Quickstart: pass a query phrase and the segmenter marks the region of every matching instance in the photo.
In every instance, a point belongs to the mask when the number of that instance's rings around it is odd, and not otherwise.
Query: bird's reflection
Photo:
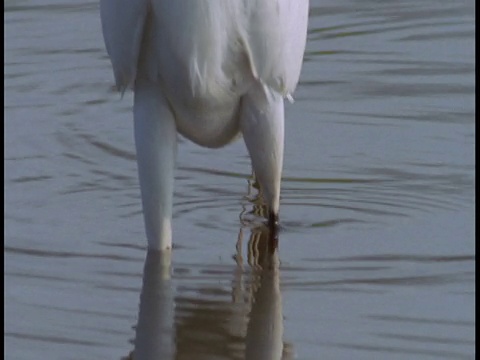
[[[192,297],[189,285],[189,295],[183,295],[181,288],[174,290],[177,280],[171,278],[171,253],[148,253],[145,262],[142,292],[140,298],[140,307],[134,347],[131,358],[139,360],[152,359],[258,359],[270,360],[290,358],[288,349],[284,349],[282,304],[280,288],[278,252],[271,248],[270,230],[263,224],[252,229],[248,245],[246,262],[242,256],[242,239],[244,230],[240,231],[236,257],[237,264],[231,273],[233,301],[231,297],[223,299],[221,295],[206,300],[198,298],[200,293],[220,293],[224,290],[210,286],[198,286],[188,283],[197,289]]]
[[[251,236],[248,245],[248,264],[252,267],[251,282],[251,305],[245,340],[245,359],[251,360],[256,359],[282,359],[283,341],[283,325],[282,304],[279,280],[279,265],[278,252],[275,248],[276,244],[272,243],[270,231],[266,226],[259,226],[252,230]],[[241,257],[237,257],[237,261],[240,261]],[[238,264],[240,268],[243,264]]]
[[[133,356],[134,359],[173,359],[175,352],[175,343],[173,327],[174,321],[174,299],[171,278],[171,250],[161,252],[148,252],[145,260],[142,291],[140,298],[140,304],[138,322],[136,329],[135,346]]]

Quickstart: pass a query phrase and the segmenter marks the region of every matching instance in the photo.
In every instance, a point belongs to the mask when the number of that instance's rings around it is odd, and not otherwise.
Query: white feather
[[[155,40],[155,54],[149,51],[149,64],[156,70],[151,73],[152,76],[165,76],[165,72],[172,70],[177,77],[179,72],[188,69],[188,81],[190,95],[194,97],[205,97],[214,96],[226,90],[231,89],[232,79],[244,85],[242,80],[250,75],[284,96],[293,93],[298,82],[305,46],[308,15],[308,0],[178,0],[174,1],[158,0],[101,0],[100,4],[103,32],[108,53],[112,62],[117,84],[121,89],[131,85],[135,80],[142,37],[148,10],[153,12],[153,28]],[[245,86],[235,85],[238,92],[246,92]],[[248,61],[248,68],[244,62]]]

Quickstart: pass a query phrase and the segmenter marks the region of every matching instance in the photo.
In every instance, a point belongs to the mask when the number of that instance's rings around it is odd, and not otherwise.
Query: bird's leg
[[[175,160],[176,156],[177,136],[175,121],[159,85],[147,80],[137,79],[135,86],[134,111],[134,128],[139,178],[141,190],[145,226],[149,249],[160,250],[171,248],[171,230],[172,208]]]
[[[270,211],[268,220],[270,235],[270,245],[269,250],[270,248],[270,253],[273,253],[278,246],[278,232],[279,230],[278,217],[279,216]]]
[[[273,93],[264,86],[259,84],[242,98],[241,111],[240,115],[241,129],[243,137],[250,155],[255,175],[260,185],[261,191],[268,208],[268,219],[273,241],[275,242],[277,238],[278,228],[278,217],[280,190],[283,161],[284,139],[284,105],[283,98],[278,94]]]

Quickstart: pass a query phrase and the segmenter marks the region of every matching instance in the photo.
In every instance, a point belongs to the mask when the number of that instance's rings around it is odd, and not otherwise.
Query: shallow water
[[[5,357],[9,359],[123,359],[135,351],[140,358],[211,359],[354,359],[473,359],[475,354],[474,131],[474,1],[311,1],[309,33],[304,67],[293,105],[286,104],[286,149],[282,189],[280,251],[271,258],[265,247],[268,235],[263,227],[246,150],[241,140],[221,150],[208,150],[183,140],[179,147],[174,216],[174,248],[172,257],[146,254],[132,131],[132,93],[121,97],[113,91],[113,77],[102,40],[97,1],[62,0],[8,1],[4,4],[5,52],[4,163]]]

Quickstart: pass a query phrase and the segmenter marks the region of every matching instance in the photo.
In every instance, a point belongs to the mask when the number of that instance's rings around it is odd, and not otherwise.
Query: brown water
[[[265,254],[265,230],[261,225],[255,189],[249,186],[251,169],[243,141],[219,150],[202,149],[184,140],[179,147],[174,216],[174,249],[172,257],[147,256],[132,134],[132,93],[122,99],[113,90],[113,77],[103,44],[97,1],[70,0],[7,0],[4,6],[5,50],[4,165],[5,355],[6,359],[122,359],[136,349],[137,358],[182,359],[242,359],[333,359],[473,359],[475,354],[474,137],[474,30],[474,1],[311,1],[310,24],[305,62],[294,104],[286,107],[286,149],[281,206],[282,227],[278,257]]]

